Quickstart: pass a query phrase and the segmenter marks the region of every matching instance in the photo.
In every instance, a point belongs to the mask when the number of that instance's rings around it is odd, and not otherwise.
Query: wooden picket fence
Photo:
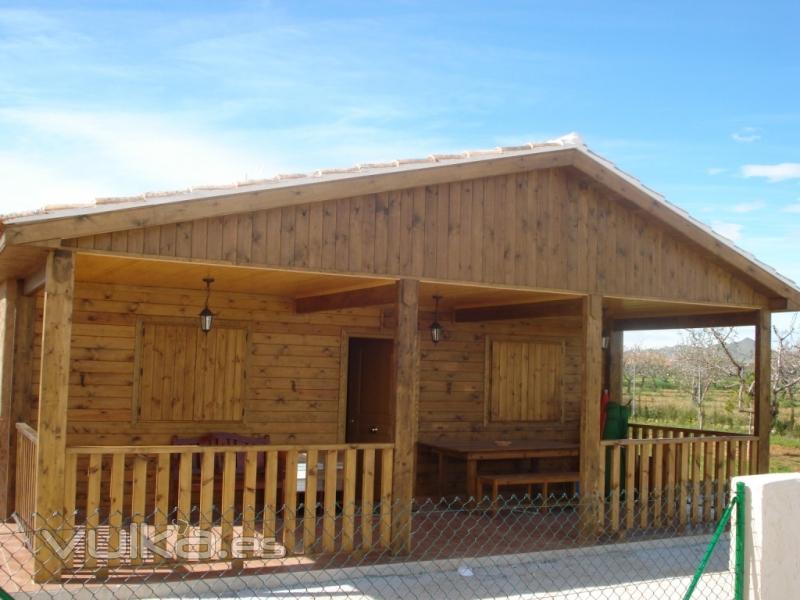
[[[235,559],[234,537],[276,540],[289,554],[345,552],[389,547],[391,528],[393,444],[341,444],[298,446],[81,446],[68,448],[65,489],[66,531],[85,528],[85,545],[103,536],[108,549],[106,566],[114,568],[125,562],[124,530],[134,524],[141,535],[152,535],[160,549],[171,556],[169,560],[188,560],[172,551],[188,536],[207,531],[220,541],[215,555],[198,559],[207,562]],[[78,547],[65,566],[95,569],[99,562],[88,547]],[[146,563],[148,559],[140,557],[128,561],[133,565]],[[257,552],[250,550],[245,558],[258,558]],[[73,562],[74,555],[82,557],[79,565]]]
[[[602,455],[599,488],[605,501],[604,510],[598,511],[600,529],[614,533],[636,529],[683,527],[716,522],[724,509],[728,495],[731,477],[756,472],[758,445],[758,437],[731,433],[662,426],[630,424],[630,439],[601,441]]]

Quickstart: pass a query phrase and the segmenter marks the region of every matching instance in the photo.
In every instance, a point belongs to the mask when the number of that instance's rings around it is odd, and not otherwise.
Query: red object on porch
[[[608,405],[610,400],[609,395],[608,389],[605,389],[602,394],[601,399],[601,427],[600,431],[603,432],[605,429],[608,413]]]

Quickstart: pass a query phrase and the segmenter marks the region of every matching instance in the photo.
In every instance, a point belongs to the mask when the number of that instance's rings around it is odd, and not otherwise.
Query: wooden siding
[[[339,359],[343,326],[357,330],[376,331],[380,329],[380,313],[376,308],[295,316],[290,300],[266,296],[212,292],[211,305],[220,319],[248,322],[252,328],[243,422],[235,424],[236,433],[269,434],[273,443],[333,443],[337,441],[339,400]],[[169,443],[172,435],[197,433],[220,430],[220,424],[208,422],[159,422],[133,423],[136,326],[140,318],[174,320],[183,318],[194,324],[205,299],[204,292],[155,288],[138,288],[78,282],[75,299],[68,421],[69,444],[150,444]],[[39,359],[34,361],[34,379],[38,380]]]
[[[534,288],[741,305],[765,305],[766,299],[749,285],[714,262],[712,258],[632,206],[628,201],[568,167],[429,186],[119,232],[64,241],[68,246],[95,251],[251,265],[513,285]]]
[[[454,323],[448,315],[440,315],[446,338],[437,345],[430,340],[428,328],[434,315],[423,310],[420,315],[419,440],[523,438],[534,432],[542,437],[577,440],[581,383],[580,323],[578,318],[556,318],[484,323]],[[337,443],[339,433],[341,333],[393,333],[395,324],[390,310],[364,309],[296,315],[287,299],[217,291],[212,294],[211,305],[221,318],[248,322],[252,330],[243,423],[235,425],[238,433],[269,434],[273,443]],[[168,444],[173,435],[219,430],[219,423],[139,422],[133,421],[136,326],[142,316],[152,319],[193,319],[203,306],[205,292],[197,291],[121,286],[77,282],[75,290],[68,417],[68,444]],[[563,388],[564,423],[496,423],[485,425],[484,382],[486,335],[560,336],[565,344]],[[35,330],[36,342],[28,420],[35,425],[41,319],[39,314]]]
[[[477,323],[454,323],[445,316],[439,319],[445,330],[445,340],[433,345],[427,330],[434,315],[423,313],[420,320],[421,334],[420,411],[420,441],[432,441],[448,439],[496,439],[498,434],[517,439],[526,438],[533,430],[540,436],[561,439],[577,440],[581,384],[580,322],[577,318],[544,319]],[[487,336],[550,336],[562,338],[564,344],[563,401],[564,423],[533,423],[527,422],[485,423],[485,369]]]

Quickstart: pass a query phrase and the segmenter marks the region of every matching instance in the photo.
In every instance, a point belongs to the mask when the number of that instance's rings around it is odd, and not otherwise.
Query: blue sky
[[[233,181],[285,172],[552,138],[576,130],[592,148],[791,278],[800,281],[800,82],[800,46],[797,35],[800,7],[796,2],[599,3],[595,2],[145,2],[33,2],[0,2],[0,213],[121,194]],[[659,343],[668,337],[650,335],[643,343]]]

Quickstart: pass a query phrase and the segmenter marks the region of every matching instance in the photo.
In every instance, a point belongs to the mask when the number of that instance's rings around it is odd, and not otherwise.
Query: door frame
[[[354,329],[343,329],[341,335],[340,358],[340,373],[338,407],[337,442],[341,444],[346,443],[347,420],[347,407],[349,364],[349,344],[351,338],[378,339],[391,339],[394,343],[395,339],[395,334],[391,331],[366,331]]]

